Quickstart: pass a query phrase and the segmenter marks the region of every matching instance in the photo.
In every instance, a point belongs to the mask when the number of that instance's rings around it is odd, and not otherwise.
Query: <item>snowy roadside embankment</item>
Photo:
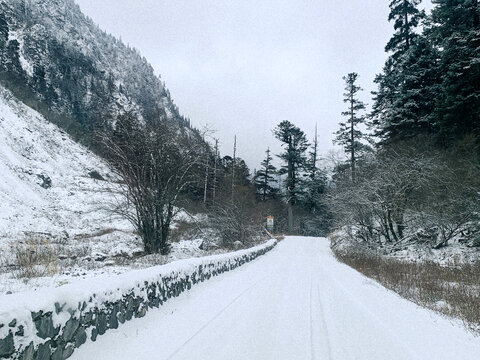
[[[271,250],[276,244],[276,240],[270,240],[265,244],[249,249],[226,254],[216,255],[202,258],[186,259],[164,265],[131,272],[116,276],[100,276],[92,280],[84,281],[53,289],[45,289],[0,297],[0,358],[45,359],[66,359],[78,347],[85,343],[88,336],[94,342],[98,335],[104,334],[106,330],[114,328],[134,317],[143,317],[149,308],[158,307],[171,297],[175,297],[195,284],[247,263]]]

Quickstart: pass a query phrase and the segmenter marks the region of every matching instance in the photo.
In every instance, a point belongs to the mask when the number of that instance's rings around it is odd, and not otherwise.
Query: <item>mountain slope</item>
[[[145,121],[171,120],[184,124],[189,124],[180,115],[161,79],[155,75],[152,67],[137,51],[125,45],[120,41],[100,30],[93,22],[83,14],[73,0],[0,0],[0,80],[22,100],[33,98],[41,103],[46,105],[56,113],[70,115],[77,126],[76,132],[89,134],[106,119],[111,119],[120,113],[133,112]],[[67,121],[65,117],[60,121],[61,126],[70,125],[61,123]]]
[[[6,88],[0,87],[0,172],[1,176],[0,187],[0,238],[15,238],[24,232],[45,232],[56,234],[66,231],[72,233],[87,233],[99,230],[106,226],[118,226],[125,229],[131,228],[128,224],[121,220],[110,221],[108,213],[100,207],[114,200],[113,195],[105,191],[108,182],[94,179],[96,172],[109,179],[109,169],[101,159],[82,146],[76,143],[64,132],[37,113],[20,102]]]

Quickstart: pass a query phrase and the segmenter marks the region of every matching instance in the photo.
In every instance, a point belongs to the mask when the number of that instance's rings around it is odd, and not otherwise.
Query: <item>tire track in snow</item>
[[[313,338],[313,290],[312,292],[313,286],[313,278],[310,282],[310,340],[311,360],[315,360],[315,348]]]
[[[327,350],[328,356],[327,360],[331,360],[333,359],[331,349],[330,340],[329,342],[330,335],[328,330],[327,323],[325,317],[324,307],[322,303],[320,291],[320,286],[318,282],[317,283],[317,295],[318,303],[320,314],[321,321],[323,330],[323,334],[322,338],[324,339],[324,344]]]
[[[311,359],[315,360],[315,349],[313,335],[314,334],[313,309],[313,278],[311,279],[310,294],[310,331]]]
[[[323,359],[329,360],[333,359],[329,337],[330,336],[326,321],[324,309],[322,302],[320,290],[319,273],[322,269],[316,266],[311,269],[311,273],[310,302],[310,324],[311,346],[312,351],[311,356],[312,360],[317,360],[316,355],[320,354],[323,355],[319,359],[325,360]],[[315,329],[317,329],[318,334],[315,338]],[[323,346],[317,343],[316,341],[321,341]],[[316,284],[316,293],[313,291]],[[315,258],[314,263],[317,266],[316,259]],[[317,327],[313,326],[317,323]],[[316,316],[313,315],[314,311]]]
[[[172,353],[165,360],[171,360],[176,355],[186,346],[197,336],[201,333],[213,322],[219,317],[236,302],[244,295],[250,290],[258,284],[258,282],[256,282],[238,295],[221,310],[213,317],[209,320],[201,327],[190,337]]]
[[[419,357],[401,338],[398,338],[392,328],[386,325],[378,315],[372,311],[359,300],[356,298],[354,293],[337,279],[333,276],[326,277],[328,288],[332,291],[334,290],[337,294],[342,293],[341,299],[347,299],[349,304],[350,308],[355,308],[358,313],[363,315],[367,318],[372,328],[375,327],[379,333],[390,335],[386,338],[392,341],[392,345],[395,345],[402,349],[403,353],[405,355],[404,359],[413,360],[424,360]],[[319,270],[325,274],[329,274],[325,268],[324,264],[320,263]],[[355,355],[349,352],[349,356]],[[340,264],[344,267],[348,265]]]

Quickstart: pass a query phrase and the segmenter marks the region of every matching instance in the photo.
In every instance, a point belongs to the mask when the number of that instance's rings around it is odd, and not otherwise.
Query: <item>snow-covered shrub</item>
[[[347,174],[340,173],[335,176],[336,186],[330,194],[331,210],[335,215],[337,227],[348,229],[345,233],[361,242],[398,249],[397,244],[420,243],[436,249],[446,246],[453,239],[461,235],[467,241],[473,240],[480,229],[480,170],[475,159],[463,149],[458,149],[447,152],[430,145],[426,142],[422,145],[408,142],[397,144],[395,148],[387,148],[357,163],[356,181],[352,181]]]

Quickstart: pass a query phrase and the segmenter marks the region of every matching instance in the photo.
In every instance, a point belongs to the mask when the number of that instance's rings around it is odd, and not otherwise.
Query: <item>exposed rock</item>
[[[106,315],[102,312],[101,312],[98,314],[97,329],[99,335],[103,335],[106,332],[107,328],[107,322]]]
[[[87,335],[85,330],[81,325],[77,330],[76,334],[75,335],[75,347],[79,347],[85,343],[87,339]]]
[[[0,339],[0,358],[7,358],[15,352],[15,348],[14,343],[13,334],[10,330],[8,336],[3,339]]]
[[[117,329],[119,325],[117,317],[116,313],[117,315],[116,306],[112,311],[112,312],[109,317],[108,321],[108,325],[110,329]]]
[[[35,356],[35,360],[50,360],[51,356],[51,346],[50,341],[47,342],[39,346]]]
[[[59,305],[61,304],[57,302],[53,305],[55,306],[55,310],[56,314],[58,314],[62,311],[65,306],[65,304],[61,305]]]
[[[45,189],[48,189],[52,187],[52,181],[50,177],[46,175],[42,174],[37,174],[37,176],[41,181],[40,186]]]
[[[64,345],[60,345],[54,352],[51,358],[51,360],[64,360],[63,355]]]
[[[24,336],[24,327],[23,325],[19,325],[18,329],[15,333],[16,336]]]
[[[65,342],[69,342],[73,339],[74,335],[78,328],[80,324],[80,320],[73,318],[72,318],[67,321],[63,330],[63,334],[62,336]]]
[[[34,352],[35,354],[33,342],[31,342],[26,348],[23,353],[21,357],[22,360],[33,360],[34,358]]]
[[[64,351],[63,352],[63,360],[67,359],[73,354],[74,350],[74,346],[71,344],[67,344]]]
[[[101,253],[98,252],[93,254],[95,261],[104,261],[107,257],[107,255],[102,253]]]
[[[59,332],[59,328],[55,328],[53,325],[52,315],[51,313],[47,313],[42,316],[36,320],[34,320],[37,331],[37,336],[38,336],[43,339],[51,338],[55,337],[58,333]]]
[[[38,347],[37,351],[31,342],[25,349],[22,345],[15,351],[16,336],[24,336],[25,331],[29,337],[34,334],[30,333],[30,326],[24,329],[24,325],[19,325],[15,318],[7,324],[11,329],[8,336],[0,341],[0,358],[10,358],[13,353],[15,359],[30,360],[45,359],[62,360],[66,359],[72,355],[74,348],[79,347],[85,343],[89,332],[92,341],[96,341],[98,335],[102,335],[109,329],[118,328],[119,324],[129,320],[133,317],[140,318],[145,316],[149,308],[157,307],[168,299],[178,295],[191,287],[192,284],[233,269],[252,260],[268,251],[268,248],[230,260],[222,264],[214,264],[200,265],[197,270],[187,274],[178,273],[174,272],[154,282],[145,282],[139,287],[140,293],[133,290],[123,295],[118,301],[100,303],[95,294],[91,295],[88,301],[79,301],[74,308],[58,302],[54,304],[56,314],[62,317],[69,314],[63,326],[54,327],[52,312],[32,312],[31,314],[38,337],[49,340]],[[7,323],[3,322],[0,327],[5,327]],[[24,343],[25,339],[21,339],[20,343]],[[90,306],[90,310],[86,311]]]
[[[93,329],[92,330],[91,335],[91,339],[92,341],[96,341],[98,334],[98,332],[96,328],[95,328]]]

